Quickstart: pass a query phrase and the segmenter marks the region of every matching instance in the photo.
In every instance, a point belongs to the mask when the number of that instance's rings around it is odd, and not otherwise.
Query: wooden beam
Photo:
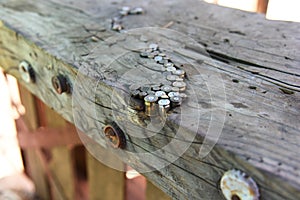
[[[124,17],[123,22],[126,29],[149,26],[163,26],[173,21],[169,27],[193,38],[197,43],[192,44],[180,37],[172,38],[172,34],[160,36],[160,41],[168,41],[166,46],[174,50],[175,57],[182,57],[197,70],[192,71],[187,66],[188,84],[195,89],[196,98],[190,98],[181,106],[190,116],[189,120],[178,121],[183,111],[179,109],[169,115],[166,125],[154,138],[136,138],[134,134],[146,131],[136,114],[126,115],[132,112],[123,100],[129,97],[123,74],[129,70],[136,70],[134,62],[122,67],[116,61],[107,68],[112,59],[120,56],[127,49],[136,48],[145,43],[138,38],[127,37],[126,33],[117,33],[110,30],[111,20],[125,3],[85,2],[52,1],[42,2],[30,1],[1,1],[0,17],[3,22],[0,28],[0,63],[4,70],[16,76],[29,90],[70,122],[74,123],[98,143],[108,148],[101,129],[109,122],[118,120],[127,125],[125,133],[127,145],[125,150],[113,150],[123,161],[142,171],[148,169],[147,163],[139,162],[140,158],[128,153],[147,153],[166,145],[172,140],[180,141],[175,135],[174,127],[182,127],[187,141],[193,141],[188,149],[173,163],[162,170],[144,174],[173,198],[196,198],[215,199],[221,199],[222,195],[218,186],[220,178],[225,171],[234,168],[244,171],[257,182],[263,199],[292,199],[299,198],[300,183],[299,174],[300,166],[298,157],[299,129],[299,93],[300,89],[299,54],[299,36],[300,25],[296,23],[278,22],[265,20],[263,15],[248,13],[192,0],[184,1],[130,1],[125,4],[133,7],[141,6],[147,10],[144,15]],[[224,115],[218,114],[212,118],[212,113],[217,110],[225,111],[226,119],[222,133],[214,149],[203,160],[199,156],[199,148],[203,141],[211,119],[213,124],[220,124],[219,119]],[[79,94],[74,90],[72,94],[57,94],[52,86],[51,79],[59,74],[64,75],[72,86],[82,89]],[[205,84],[216,79],[209,79],[219,72],[225,87],[227,101],[221,106],[222,96],[218,93],[214,94],[212,102]],[[16,68],[22,59],[30,62],[36,74],[36,83],[25,83]],[[98,76],[93,77],[87,76],[80,80],[78,69],[86,65],[85,71]],[[204,113],[198,121],[195,115],[195,105]],[[173,157],[173,151],[167,151],[162,154],[165,158]],[[146,81],[139,76],[134,76],[132,81]],[[138,52],[130,51],[135,59],[139,58]],[[116,109],[120,114],[117,119],[112,116]],[[121,37],[117,40],[105,40],[110,37]],[[72,95],[78,95],[83,99],[72,99]],[[198,130],[193,129],[193,125],[199,122]],[[109,56],[102,58],[103,52],[109,52]],[[146,71],[150,69],[139,66],[139,70]],[[76,86],[76,79],[82,83]],[[116,88],[125,88],[122,92]],[[158,164],[161,157],[156,157]],[[89,115],[91,110],[95,115]]]

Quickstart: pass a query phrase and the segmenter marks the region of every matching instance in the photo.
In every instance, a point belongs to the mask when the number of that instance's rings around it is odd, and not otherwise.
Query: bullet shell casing
[[[168,99],[162,99],[158,101],[159,109],[159,114],[163,117],[165,117],[167,112],[170,110],[170,100]]]
[[[141,51],[140,56],[144,58],[149,58],[147,57],[151,54],[147,52],[142,52]]]
[[[168,67],[174,67],[174,64],[169,62],[170,63],[167,63],[163,66]]]
[[[155,56],[154,59],[156,62],[159,62],[163,60],[164,59],[160,56]]]
[[[152,89],[151,88],[150,86],[142,86],[140,89],[141,91],[146,92]]]
[[[157,91],[161,90],[161,87],[157,86],[153,87],[152,88],[153,91]]]
[[[179,92],[179,88],[177,87],[172,87],[172,91],[175,92]]]
[[[160,97],[165,95],[167,94],[163,91],[156,91],[155,94],[156,97]]]
[[[139,93],[139,97],[140,99],[144,99],[144,97],[148,95],[147,92],[142,91],[142,92]]]
[[[176,81],[179,77],[175,75],[167,75],[166,79],[170,81]]]
[[[149,48],[155,50],[159,49],[158,48],[158,45],[153,43],[149,45]]]
[[[186,83],[182,81],[177,81],[173,82],[172,86],[180,88],[179,89],[179,91],[185,91],[186,87]]]
[[[179,96],[174,96],[170,98],[172,108],[173,107],[175,107],[181,105],[182,101],[182,98]]]
[[[148,116],[156,116],[158,113],[158,104],[156,103],[158,99],[158,97],[154,95],[148,95],[144,98],[145,106],[145,114]]]
[[[167,93],[172,91],[172,87],[168,85],[165,85],[161,87],[161,90]]]
[[[131,96],[134,97],[139,97],[139,93],[142,91],[139,90],[135,90],[131,91]]]
[[[172,71],[172,74],[179,76],[181,78],[183,78],[185,75],[185,71],[180,69],[176,69],[178,70]]]
[[[179,96],[179,92],[170,92],[169,91],[168,96],[171,98],[175,96]]]
[[[174,67],[167,67],[166,70],[171,72],[176,70],[176,68]]]

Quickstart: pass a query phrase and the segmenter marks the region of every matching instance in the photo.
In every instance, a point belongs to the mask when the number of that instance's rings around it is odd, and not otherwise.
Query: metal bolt
[[[68,83],[66,78],[62,75],[60,75],[52,77],[52,84],[55,90],[58,94],[61,94],[65,92],[65,93],[69,93],[70,91],[70,87]]]
[[[18,65],[19,71],[23,80],[28,83],[32,82],[33,84],[35,81],[35,74],[33,69],[30,64],[26,61],[22,61],[21,63],[20,61],[19,67]]]
[[[126,144],[126,140],[124,135],[121,129],[116,125],[108,125],[104,127],[103,131],[110,144],[115,148],[125,148]]]
[[[242,200],[259,200],[259,196],[260,196],[258,187],[254,180],[241,171],[237,170],[234,169],[226,172],[221,179],[220,184],[221,189],[224,196],[227,200],[237,200],[235,199]]]

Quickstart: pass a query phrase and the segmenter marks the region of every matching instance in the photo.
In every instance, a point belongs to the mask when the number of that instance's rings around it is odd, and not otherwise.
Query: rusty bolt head
[[[58,94],[61,94],[65,92],[65,93],[69,93],[70,92],[70,88],[66,78],[62,75],[60,75],[52,77],[52,83],[53,87]]]
[[[33,69],[30,64],[26,61],[21,61],[18,67],[18,68],[22,78],[26,83],[30,83],[30,82],[34,83],[35,81],[35,74]]]
[[[221,179],[220,184],[221,189],[224,196],[227,200],[259,200],[259,195],[260,197],[259,191],[257,185],[254,180],[250,177],[249,177],[244,173],[238,170],[230,170],[225,173]]]
[[[116,125],[114,126],[108,125],[104,127],[103,131],[110,144],[112,147],[117,148],[125,148],[126,142],[125,137],[122,131]]]

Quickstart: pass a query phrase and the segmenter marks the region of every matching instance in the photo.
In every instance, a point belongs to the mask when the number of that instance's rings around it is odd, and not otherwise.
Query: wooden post
[[[258,0],[257,7],[257,12],[262,13],[264,13],[264,15],[267,11],[268,5],[268,1],[270,0]]]
[[[49,166],[49,173],[51,173],[52,179],[51,183],[53,189],[53,198],[58,200],[59,199],[66,200],[70,199],[74,199],[75,189],[75,184],[74,178],[73,165],[70,148],[66,146],[61,146],[57,147],[50,148],[44,151],[48,152],[50,157],[48,162]],[[67,127],[67,122],[59,115],[54,111],[44,104],[39,100],[36,101],[39,113],[39,117],[41,126],[44,126],[52,128],[60,128]]]
[[[125,177],[124,172],[118,171],[107,166],[103,164],[96,159],[89,153],[87,155],[88,183],[89,181],[89,193],[90,199],[104,200],[109,199],[119,200],[123,200],[125,195]],[[120,162],[120,164],[122,164],[120,160],[115,158],[111,158],[116,162]]]
[[[171,198],[166,194],[158,188],[154,184],[149,181],[147,181],[146,194],[146,200],[171,200]]]
[[[42,199],[49,200],[50,198],[49,184],[46,175],[46,173],[43,167],[42,161],[40,160],[39,153],[40,149],[27,149],[23,150],[25,156],[24,156],[26,168],[26,170],[30,177],[33,181],[35,183],[36,191],[37,195]],[[33,131],[37,129],[39,127],[38,122],[38,117],[35,102],[35,97],[26,89],[21,85],[19,86],[21,102],[24,106],[26,110],[25,115],[21,117],[24,119],[25,123],[29,130],[29,131]]]

